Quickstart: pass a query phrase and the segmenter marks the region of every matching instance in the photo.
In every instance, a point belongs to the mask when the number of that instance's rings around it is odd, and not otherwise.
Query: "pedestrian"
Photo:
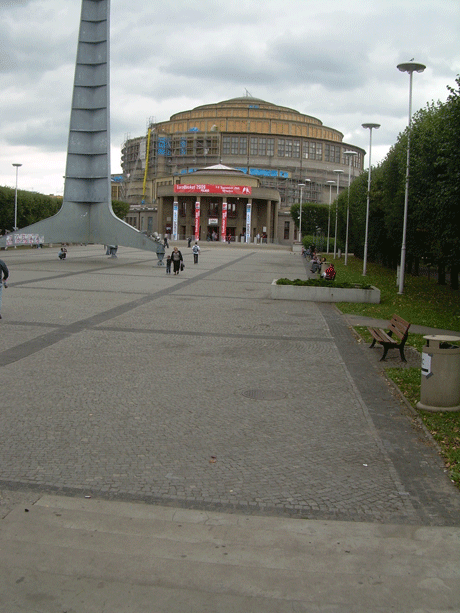
[[[3,287],[7,287],[6,282],[9,276],[9,272],[8,268],[6,264],[3,260],[0,260],[0,319],[2,319],[1,313],[2,301],[2,295]]]
[[[175,275],[178,275],[181,269],[181,263],[183,262],[183,258],[181,253],[176,246],[175,246],[171,255],[171,258]]]
[[[164,239],[164,246],[165,248],[169,248],[168,239],[168,238],[165,234]]]
[[[198,257],[200,252],[200,248],[197,241],[195,244],[192,249],[192,251],[194,259],[194,264],[198,264]]]
[[[62,260],[66,259],[67,251],[68,250],[64,247],[66,246],[61,246],[61,248],[58,254],[59,259]]]
[[[166,259],[166,274],[171,274],[171,255],[168,255]]]
[[[329,267],[322,273],[321,272],[321,277],[325,279],[326,280],[334,280],[336,276],[336,271],[333,264],[331,263]]]
[[[191,244],[192,238],[190,235],[187,239],[187,247],[190,248]]]
[[[320,272],[321,268],[321,263],[319,258],[315,255],[314,255],[311,260],[311,267],[310,269],[312,273],[315,273]]]

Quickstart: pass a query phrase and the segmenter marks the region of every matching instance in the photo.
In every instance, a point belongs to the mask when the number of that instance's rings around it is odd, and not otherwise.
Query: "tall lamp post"
[[[410,143],[411,127],[412,105],[412,84],[413,72],[421,73],[425,70],[426,66],[421,64],[415,63],[411,61],[411,62],[399,64],[397,67],[401,72],[408,72],[410,76],[409,97],[409,117],[408,128],[407,151],[405,190],[404,211],[403,230],[400,267],[399,287],[398,294],[403,294],[404,288],[405,262],[406,250],[406,237],[407,227],[408,205],[409,181],[410,155]]]
[[[302,240],[302,232],[301,228],[302,216],[302,206],[303,192],[303,188],[305,185],[305,183],[300,183],[299,182],[298,187],[300,187],[300,199],[299,220],[299,228],[298,239],[300,243]]]
[[[331,212],[332,194],[331,189],[332,191],[332,185],[336,183],[334,182],[336,181],[330,180],[326,182],[329,186],[329,206],[328,221],[328,225],[327,246],[327,254],[329,254],[329,250],[330,232],[330,220]]]
[[[372,130],[380,128],[380,124],[372,123],[361,124],[363,128],[369,129],[370,135],[369,153],[368,170],[368,182],[367,197],[366,212],[365,235],[364,251],[363,266],[363,271],[362,275],[366,277],[367,271],[367,265],[368,243],[369,212],[370,193],[371,179],[371,160],[372,138]]]
[[[337,241],[338,219],[338,200],[339,192],[340,174],[344,172],[342,169],[338,169],[333,171],[337,174],[337,196],[336,200],[335,221],[335,225],[334,246],[334,259],[336,259]]]
[[[18,171],[22,164],[16,163],[11,164],[16,168],[16,181],[15,190],[14,211],[14,231],[18,230],[17,223],[17,201],[18,181]]]
[[[351,172],[351,160],[353,156],[359,155],[354,151],[344,151],[344,155],[348,157],[349,168],[348,187],[347,215],[346,222],[346,236],[345,251],[345,255],[344,264],[347,265],[348,261],[348,249],[349,227],[349,220],[350,198]]]
[[[303,187],[307,184],[305,183],[309,183],[312,181],[310,179],[306,179],[304,181],[306,182],[302,183],[297,184],[300,188],[300,200],[299,221],[299,242],[303,241],[302,240],[301,226],[302,218],[302,207],[303,191]]]

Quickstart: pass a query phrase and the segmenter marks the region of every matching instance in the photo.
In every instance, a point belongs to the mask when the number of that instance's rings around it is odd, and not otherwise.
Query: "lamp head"
[[[330,185],[335,184],[335,181],[331,180],[328,180],[326,183]]]
[[[362,124],[362,127],[368,129],[376,129],[380,128],[380,124],[372,123],[366,123]]]
[[[22,164],[18,163],[13,163],[12,165],[17,168],[22,166]]]
[[[300,183],[299,182],[298,187],[304,187],[305,185],[305,183]]]
[[[340,174],[338,173],[342,173],[345,172],[341,169],[337,169],[333,171],[335,173]]]
[[[413,72],[421,73],[426,69],[425,65],[413,62],[406,62],[408,63],[404,63],[397,65],[398,70],[402,72],[414,73]]]

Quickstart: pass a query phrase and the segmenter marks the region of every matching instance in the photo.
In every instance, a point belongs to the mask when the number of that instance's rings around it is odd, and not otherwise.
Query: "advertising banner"
[[[36,234],[14,233],[16,234],[10,234],[6,236],[6,246],[8,247],[16,245],[36,245],[44,243],[44,236]]]
[[[227,228],[227,202],[223,200],[222,207],[222,217],[221,234],[221,238],[222,242],[225,242],[226,238]]]
[[[172,234],[173,236],[173,240],[178,240],[178,203],[176,200],[173,204],[173,230]]]
[[[230,195],[243,196],[251,195],[252,191],[252,188],[247,186],[229,186],[223,185],[201,184],[174,184],[174,193],[206,193]]]
[[[195,205],[195,240],[199,240],[200,222],[200,202],[197,201]]]
[[[248,202],[246,208],[246,243],[250,243],[251,231],[251,220],[252,204]]]

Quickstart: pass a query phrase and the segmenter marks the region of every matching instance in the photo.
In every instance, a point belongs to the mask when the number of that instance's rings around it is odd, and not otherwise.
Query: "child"
[[[166,259],[166,274],[171,274],[171,257],[169,254]]]

